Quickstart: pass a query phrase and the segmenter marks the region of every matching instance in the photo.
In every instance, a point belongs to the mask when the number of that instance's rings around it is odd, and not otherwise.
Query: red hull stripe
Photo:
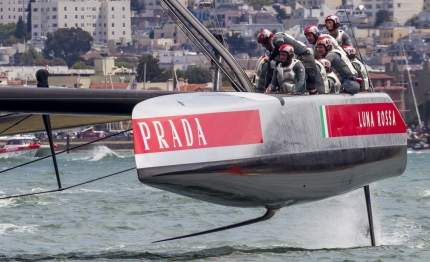
[[[355,136],[368,135],[389,134],[406,133],[406,126],[399,112],[393,103],[373,103],[371,104],[359,104],[337,105],[322,106],[320,110],[324,115],[322,119],[323,133],[323,137],[336,137]]]
[[[205,148],[229,146],[254,144],[263,143],[262,132],[259,111],[257,110],[227,112],[187,115],[150,118],[133,119],[133,126],[135,154],[151,153],[172,151]]]

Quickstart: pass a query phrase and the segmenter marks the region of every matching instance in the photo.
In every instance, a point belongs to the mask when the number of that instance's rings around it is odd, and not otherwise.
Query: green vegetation
[[[142,9],[144,9],[143,1],[137,0],[130,0],[130,9],[131,11],[135,11],[139,13]]]
[[[115,60],[115,66],[117,66],[118,68],[125,67],[123,68],[134,69],[135,67],[135,65],[133,60],[128,58],[124,58],[120,57]]]
[[[392,19],[389,11],[385,10],[379,10],[376,14],[376,18],[374,26],[377,27],[386,22],[392,21]]]
[[[24,42],[27,34],[26,24],[24,22],[21,17],[20,17],[16,25],[16,29],[14,35],[17,39],[23,42]]]
[[[16,25],[15,23],[10,23],[6,24],[1,24],[0,27],[0,43],[1,43],[5,46],[10,46],[18,42],[17,38],[15,37]]]
[[[288,16],[285,10],[286,9],[280,8],[279,8],[278,12],[277,19],[281,20],[288,19]]]
[[[248,44],[242,36],[238,33],[236,33],[231,36],[227,35],[226,39],[227,45],[228,43],[229,51],[232,53],[239,52],[243,52],[243,50],[247,50],[248,46]]]
[[[59,58],[55,58],[51,60],[43,58],[41,54],[37,52],[37,50],[32,46],[30,46],[26,52],[24,52],[20,59],[20,63],[21,65],[32,66],[47,66],[45,65],[54,66],[62,66],[66,65],[66,63],[63,59]]]
[[[210,82],[212,82],[212,73],[209,69],[202,67],[192,67],[185,71],[184,78],[188,80],[188,83],[193,84],[200,84]]]
[[[79,62],[74,63],[72,67],[74,69],[93,69],[93,66],[86,65],[83,61],[79,61]]]
[[[416,21],[414,17],[413,17],[409,19],[405,22],[405,26],[416,26]]]
[[[159,59],[155,58],[151,55],[144,55],[139,59],[139,63],[137,69],[137,73],[136,78],[138,82],[143,82],[144,80],[144,64],[146,64],[146,81],[157,82],[159,79],[161,75],[163,70],[159,67]]]
[[[271,5],[271,2],[268,0],[251,0],[250,3],[250,4],[254,9],[255,10],[261,10],[262,7],[267,5]]]
[[[69,67],[78,61],[82,60],[80,56],[88,52],[91,48],[91,42],[93,41],[93,37],[87,32],[79,28],[71,27],[73,28],[61,28],[57,30],[53,33],[48,33],[43,52],[43,56],[47,59],[60,58],[64,60]]]

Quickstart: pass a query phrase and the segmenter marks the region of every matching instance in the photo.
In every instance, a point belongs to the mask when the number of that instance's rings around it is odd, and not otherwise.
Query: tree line
[[[80,57],[90,51],[93,40],[93,37],[87,32],[79,28],[71,27],[73,28],[61,28],[52,33],[48,33],[44,45],[43,51],[39,53],[32,45],[20,57],[19,64],[27,66],[66,66],[76,69],[91,69],[94,65],[94,57],[87,60]],[[137,78],[138,82],[143,82],[144,64],[147,63],[146,74],[146,80],[153,82],[164,82],[172,77],[172,69],[163,69],[159,67],[159,60],[151,55],[143,55],[138,62],[137,69]],[[24,41],[29,38],[26,32],[26,24],[20,19],[17,24],[13,23],[0,25],[0,42],[4,45],[10,45]],[[177,78],[183,78],[188,79],[188,84],[212,82],[212,72],[206,68],[200,67],[195,67],[187,70],[176,70]],[[135,69],[135,59],[122,57],[116,59],[114,66]]]

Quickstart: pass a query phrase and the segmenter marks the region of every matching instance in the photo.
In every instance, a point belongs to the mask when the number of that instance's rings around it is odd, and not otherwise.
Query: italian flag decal
[[[325,105],[319,107],[322,137],[328,138],[354,136],[388,134],[406,134],[406,126],[399,112],[393,103],[371,103],[369,104],[354,104],[332,105]]]
[[[320,115],[322,130],[322,134],[323,138],[326,138],[330,136],[328,136],[327,123],[326,114],[326,110],[325,106],[320,106]]]

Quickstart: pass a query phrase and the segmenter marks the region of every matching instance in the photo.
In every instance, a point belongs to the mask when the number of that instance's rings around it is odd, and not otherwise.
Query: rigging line
[[[222,63],[218,62],[218,59],[214,58],[214,56],[212,52],[216,50],[210,51],[205,48],[206,52],[210,54],[210,58],[207,58],[214,64],[221,68],[222,73],[224,74],[233,85],[233,87],[237,92],[239,87],[240,91],[246,91],[246,89],[242,90],[243,87],[236,82],[233,78],[239,78],[238,75],[230,66],[230,68],[232,75],[226,71],[227,70],[223,67]],[[209,36],[213,39],[215,39],[215,43],[220,46],[226,50],[226,55],[229,56],[238,69],[241,68],[240,64],[235,60],[227,50],[223,44],[222,46],[218,39],[216,39],[210,32]],[[185,19],[188,23],[189,25],[190,21],[185,17],[180,12],[179,16],[176,12],[175,14],[178,18],[179,19]],[[171,9],[176,10],[169,1],[164,1],[165,3],[169,5]],[[245,80],[249,81],[249,79],[245,72],[242,76],[243,76]],[[206,43],[214,48],[214,46],[209,43],[207,39],[204,39]],[[192,16],[193,20],[197,21],[196,18]],[[184,24],[183,20],[180,22]],[[200,42],[199,45],[203,45]],[[189,31],[188,27],[186,30]],[[193,27],[196,31],[195,27]],[[193,33],[193,37],[195,37],[194,35]],[[238,87],[237,89],[236,87],[237,85]],[[231,76],[233,75],[234,77]],[[252,84],[251,85],[253,88]]]
[[[1,132],[0,131],[0,135],[7,131],[8,130],[22,122],[28,118],[34,115],[32,114],[31,114],[27,116],[16,123],[7,128]]]
[[[211,1],[211,6],[217,22],[220,30],[222,39],[225,44],[226,42],[226,40],[224,36],[224,32],[221,27],[220,23],[217,16],[215,5],[214,6],[215,1],[213,1],[212,3]]]
[[[39,195],[43,194],[56,192],[63,191],[80,186],[86,184],[87,184],[106,178],[116,175],[126,172],[136,169],[136,167],[132,167],[134,168],[130,168],[117,172],[104,176],[94,179],[90,180],[80,183],[70,186],[57,189],[44,191],[40,192],[29,193],[25,194],[15,195],[4,197],[0,197],[0,200],[7,199],[22,197],[27,196]]]
[[[178,2],[174,0],[163,0],[169,3],[169,6],[172,6],[174,10],[180,13],[196,30],[209,44],[219,52],[221,56],[224,56],[223,59],[230,67],[238,79],[240,83],[240,87],[244,89],[243,92],[255,92],[254,86],[252,85],[251,81],[243,69],[237,61],[225,47],[219,44],[219,41],[205,28],[189,10],[185,8]],[[220,64],[216,61],[215,61],[218,66]],[[213,59],[216,60],[216,58]]]
[[[209,3],[211,3],[211,10],[213,11],[215,23],[214,24],[215,28],[215,32],[221,37],[221,40],[219,40],[220,44],[224,46],[226,45],[226,40],[224,36],[224,32],[221,27],[219,20],[217,16],[216,10],[214,4],[215,1]],[[207,6],[205,5],[206,10],[210,16],[211,14]],[[217,89],[219,88],[217,86],[216,89],[218,91],[221,91]],[[216,77],[214,72],[213,76]],[[217,82],[217,85],[221,84]],[[222,83],[221,86],[222,88]]]
[[[87,143],[76,146],[69,149],[64,150],[57,153],[54,155],[58,155],[66,152],[69,151],[85,146],[101,141],[111,137],[113,137],[128,131],[132,130],[133,129],[129,129],[112,135],[110,135],[104,138],[100,138],[96,140],[91,141]],[[51,155],[48,155],[22,164],[12,167],[8,169],[2,170],[1,169],[0,174],[17,168],[31,164],[35,162],[37,162],[47,158],[51,157]]]
[[[178,26],[181,30],[180,31],[181,35],[185,38],[189,38],[194,44],[196,46],[190,45],[193,50],[196,51],[195,48],[197,48],[208,60],[212,60],[211,59],[205,52],[203,48],[204,47],[198,46],[202,44],[200,43],[199,43],[195,37],[189,30],[185,30],[184,28],[186,28],[184,24],[177,18],[174,17],[174,14],[170,14],[170,11],[166,5],[160,1],[158,1],[163,9],[171,18]],[[197,56],[204,65],[205,61],[202,60],[201,56]]]
[[[405,51],[403,39],[401,39],[402,49],[405,60],[406,69],[408,73],[408,77],[411,90],[412,91],[413,99],[417,115],[419,125],[422,127],[423,126],[421,120],[420,114],[417,105],[416,98],[412,81],[410,73],[410,69],[408,63],[407,56]],[[400,36],[401,38],[401,35]],[[402,73],[403,75],[403,72]],[[403,83],[402,84],[403,86]]]
[[[352,35],[355,42],[356,48],[357,46],[358,53],[360,57],[360,59],[363,64],[367,75],[368,75],[368,71],[366,65],[363,61],[363,59],[357,42],[354,31],[352,27],[352,23],[350,21],[348,13],[345,6],[344,1],[343,1],[342,5],[346,15],[348,22],[349,26],[351,29]],[[374,86],[369,83],[369,86],[370,87],[372,92],[375,92],[373,87]],[[369,82],[371,81],[369,77],[368,76],[368,80]]]
[[[201,48],[202,52],[206,54],[213,63],[217,65],[233,85],[233,87],[237,92],[242,92],[247,90],[237,83],[227,72],[214,56],[197,38],[185,24],[181,19],[185,19],[189,24],[189,22],[180,12],[179,15],[172,10],[176,10],[174,6],[170,2],[163,0],[157,0],[170,17],[174,20],[182,30],[186,31],[194,38],[197,43],[193,41],[197,46]],[[210,34],[210,37],[214,38],[212,34]],[[220,42],[216,39],[217,43]],[[237,63],[237,61],[234,62]]]
[[[189,34],[190,34],[190,39],[205,55],[210,61],[215,61],[212,52],[207,49],[197,38],[191,31],[189,27],[182,20],[186,20],[186,19],[180,12],[179,14],[175,11],[173,10],[177,10],[167,1],[157,0],[160,4],[162,7],[172,19],[176,23],[177,23],[181,30]],[[235,82],[232,78],[233,77],[229,75],[224,68],[221,68],[221,70],[233,84],[233,86],[236,90],[237,91],[242,91],[240,85]],[[215,63],[218,67],[222,67],[221,63],[217,63],[217,59]],[[189,21],[187,21],[187,24],[189,24]],[[211,37],[213,37],[212,34]]]
[[[221,31],[221,27],[218,19],[215,12],[214,13],[215,18],[214,19],[210,19],[212,20],[210,21],[215,20],[214,27],[216,28],[214,29],[219,29],[220,33]],[[208,6],[205,5],[205,8],[210,18],[211,12],[209,10]],[[216,10],[213,8],[213,4],[211,1],[211,6],[214,11]],[[218,32],[217,30],[215,31]]]
[[[165,2],[161,0],[157,0],[157,1],[163,9],[169,16],[178,26],[181,30],[181,34],[184,36],[185,33],[187,39],[187,36],[205,56],[210,60],[210,56],[206,54],[205,50],[202,44],[202,43],[199,42],[195,36],[183,21],[181,21],[178,15],[172,12],[170,8]],[[194,50],[194,46],[191,46],[193,49]],[[198,58],[203,62],[200,57]]]
[[[185,38],[189,38],[196,46],[190,46],[192,47],[194,51],[197,51],[193,48],[197,47],[209,61],[211,59],[210,57],[206,55],[203,49],[198,47],[198,42],[193,35],[189,32],[183,32],[186,31],[182,28],[186,25],[180,24],[182,23],[178,20],[174,20],[178,18],[176,18],[174,19],[171,14],[169,14],[170,11],[167,6],[164,5],[164,3],[160,3],[161,6],[167,14],[171,17],[181,30],[180,31],[181,35]],[[198,57],[203,64],[205,63],[199,55]],[[195,38],[190,38],[190,37],[194,37]],[[188,35],[191,34],[191,36]],[[160,2],[159,0],[158,2]]]

